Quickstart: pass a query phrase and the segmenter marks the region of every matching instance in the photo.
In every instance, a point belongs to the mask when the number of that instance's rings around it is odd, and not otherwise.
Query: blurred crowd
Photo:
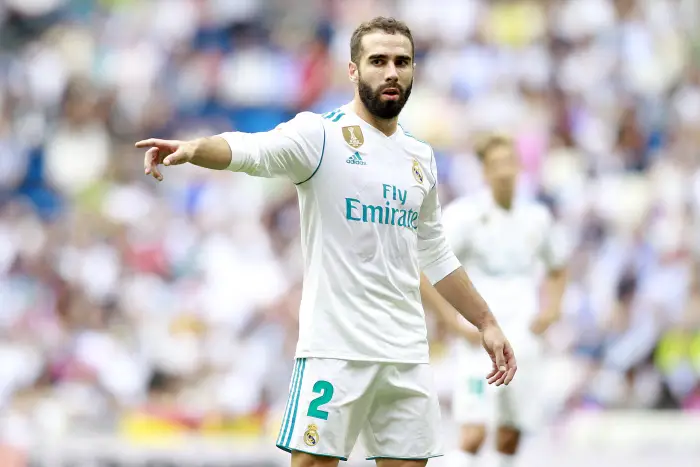
[[[548,336],[563,410],[631,407],[700,409],[700,33],[699,0],[440,0],[439,5],[423,0],[3,0],[0,7],[0,439],[22,445],[35,435],[119,429],[139,435],[191,429],[258,435],[282,415],[295,345],[301,271],[296,193],[289,183],[190,167],[167,169],[161,184],[143,175],[142,155],[132,144],[143,137],[190,138],[228,131],[266,131],[302,110],[324,112],[350,101],[353,90],[346,76],[350,35],[359,22],[377,15],[393,15],[407,22],[415,36],[417,65],[414,92],[402,116],[403,126],[435,147],[443,202],[481,190],[480,169],[471,149],[474,136],[491,129],[513,134],[523,162],[522,194],[546,201],[575,245],[562,321]],[[449,407],[451,339],[431,318],[432,351],[445,403]]]

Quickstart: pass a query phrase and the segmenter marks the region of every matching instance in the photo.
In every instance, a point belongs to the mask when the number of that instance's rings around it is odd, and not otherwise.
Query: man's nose
[[[398,73],[396,67],[393,62],[389,62],[385,68],[385,81],[389,82],[394,81],[394,82],[398,81]]]

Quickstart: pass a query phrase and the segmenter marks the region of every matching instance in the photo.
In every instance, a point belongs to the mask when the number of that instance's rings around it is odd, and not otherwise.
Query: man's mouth
[[[383,90],[381,94],[387,98],[389,99],[396,100],[400,96],[400,92],[398,88],[387,88]]]

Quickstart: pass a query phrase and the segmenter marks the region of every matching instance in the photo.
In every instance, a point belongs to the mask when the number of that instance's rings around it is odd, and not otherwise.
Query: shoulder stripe
[[[413,139],[429,146],[431,145],[425,141],[422,140],[417,138],[411,133],[404,129],[404,127],[400,124],[399,124],[405,135]],[[432,146],[431,149],[432,151]]]
[[[326,113],[321,116],[325,119],[332,119],[342,112],[340,108],[339,108],[332,111]]]
[[[334,122],[338,122],[345,114],[343,112],[339,112],[331,121]]]
[[[307,182],[317,173],[321,166],[324,157],[325,151],[326,137],[326,133],[325,126],[322,121],[321,123],[323,131],[323,139],[321,156],[320,156],[318,164],[316,168],[310,176],[306,179],[300,182],[294,184],[297,186],[301,185]]]

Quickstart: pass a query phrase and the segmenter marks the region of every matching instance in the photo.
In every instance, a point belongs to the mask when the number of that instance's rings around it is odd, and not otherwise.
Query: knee
[[[330,457],[318,456],[293,450],[292,455],[291,467],[337,467],[339,463],[339,459]]]
[[[483,444],[486,436],[486,427],[482,425],[466,425],[461,428],[460,444],[461,450],[472,453],[477,453]]]
[[[511,427],[500,427],[497,434],[496,445],[497,450],[502,453],[511,455],[515,453],[519,445],[521,433],[518,429]]]

